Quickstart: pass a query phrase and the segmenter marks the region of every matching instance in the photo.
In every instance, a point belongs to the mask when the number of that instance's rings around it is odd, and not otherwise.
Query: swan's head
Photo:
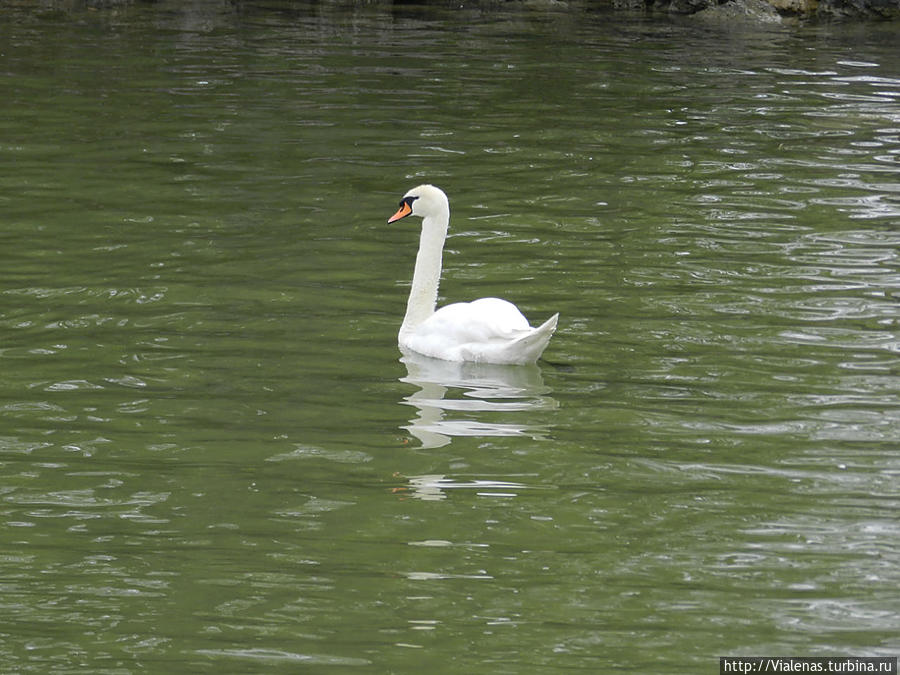
[[[425,218],[449,213],[449,203],[446,194],[440,189],[432,185],[424,184],[409,190],[400,201],[399,210],[388,220],[389,224],[408,216],[413,215]]]

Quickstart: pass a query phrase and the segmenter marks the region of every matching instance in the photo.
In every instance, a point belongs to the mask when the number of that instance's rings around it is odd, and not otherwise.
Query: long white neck
[[[449,207],[436,215],[423,218],[420,241],[406,313],[400,330],[401,334],[413,330],[432,315],[435,311],[442,265],[442,251],[449,223]]]

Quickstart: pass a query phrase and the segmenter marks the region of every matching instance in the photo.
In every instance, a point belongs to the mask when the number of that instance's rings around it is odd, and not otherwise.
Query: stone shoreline
[[[526,7],[563,10],[567,7],[606,9],[622,11],[692,15],[705,20],[742,23],[748,21],[762,23],[775,23],[787,18],[837,20],[900,20],[900,0],[374,0],[377,4],[402,6],[435,4],[456,7],[522,5]],[[26,7],[41,11],[106,10],[142,4],[158,4],[152,0],[11,0],[10,4],[21,8]],[[348,7],[373,4],[373,0],[309,0],[296,2],[292,0],[270,1],[261,4],[267,7],[292,6]],[[249,9],[255,5],[252,1],[222,0],[222,4]],[[208,11],[216,2],[197,2],[199,11]],[[182,5],[191,6],[193,0],[183,0]]]

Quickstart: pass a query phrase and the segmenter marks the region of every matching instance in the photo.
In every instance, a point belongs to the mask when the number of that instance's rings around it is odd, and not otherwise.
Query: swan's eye
[[[419,196],[410,196],[404,198],[399,202],[399,206],[408,205],[411,209],[413,203]]]

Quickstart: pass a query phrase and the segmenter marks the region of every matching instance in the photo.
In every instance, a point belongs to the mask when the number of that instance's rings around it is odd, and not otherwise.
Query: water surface
[[[0,162],[0,636],[2,670],[21,673],[240,672],[711,672],[724,654],[895,655],[900,651],[898,490],[900,269],[900,61],[893,24],[792,26],[729,30],[682,21],[571,11],[399,9],[158,3],[108,11],[38,12],[21,3],[0,10]],[[412,223],[384,224],[405,190],[427,179],[445,188],[453,206],[441,301],[499,294],[516,302],[534,324],[559,310],[561,328],[535,368],[484,368],[402,359],[395,346],[418,237]]]

